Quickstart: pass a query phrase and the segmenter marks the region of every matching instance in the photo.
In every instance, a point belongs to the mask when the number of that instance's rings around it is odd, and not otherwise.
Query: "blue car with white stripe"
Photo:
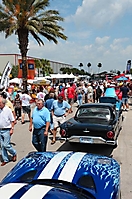
[[[19,199],[17,198],[26,199],[41,199],[39,198],[46,199],[97,199],[120,199],[120,166],[117,161],[109,157],[98,155],[93,154],[89,154],[81,152],[61,151],[63,152],[34,152],[29,154],[24,158],[16,164],[16,165],[6,176],[0,183],[0,197],[3,199]]]

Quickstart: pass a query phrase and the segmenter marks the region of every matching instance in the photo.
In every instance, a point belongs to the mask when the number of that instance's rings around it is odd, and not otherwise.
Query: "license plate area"
[[[93,139],[91,138],[86,138],[80,137],[80,143],[88,143],[92,144],[93,143]]]

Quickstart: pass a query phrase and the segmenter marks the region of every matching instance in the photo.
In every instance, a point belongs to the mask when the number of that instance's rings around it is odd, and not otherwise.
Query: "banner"
[[[7,88],[9,84],[9,80],[10,76],[9,78],[12,68],[12,64],[11,66],[10,62],[8,62],[3,72],[1,79],[0,87],[2,88],[3,87]]]
[[[129,74],[130,73],[131,65],[131,60],[129,60],[127,61],[126,74]]]
[[[28,59],[27,62],[27,79],[34,79],[35,75],[35,64],[34,59]],[[18,78],[22,78],[22,60],[20,59],[18,59],[19,65]]]

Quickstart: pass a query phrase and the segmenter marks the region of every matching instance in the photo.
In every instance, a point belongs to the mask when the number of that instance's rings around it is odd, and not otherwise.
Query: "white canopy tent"
[[[20,78],[14,78],[10,80],[9,79],[9,84],[19,84],[19,86],[22,82],[22,79]]]
[[[52,82],[49,80],[48,80],[44,77],[37,77],[33,80],[32,84],[43,85],[48,85]]]
[[[75,79],[73,78],[77,77],[72,74],[68,75],[70,74],[50,74],[50,76],[46,76],[45,78],[50,79]]]

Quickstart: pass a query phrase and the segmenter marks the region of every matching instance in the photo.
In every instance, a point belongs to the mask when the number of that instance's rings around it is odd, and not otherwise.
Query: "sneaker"
[[[15,162],[17,160],[17,156],[15,155],[12,157],[12,161]]]
[[[53,140],[51,141],[51,145],[55,144],[56,142],[57,141]]]
[[[2,161],[1,166],[5,166],[8,162],[3,162]]]

